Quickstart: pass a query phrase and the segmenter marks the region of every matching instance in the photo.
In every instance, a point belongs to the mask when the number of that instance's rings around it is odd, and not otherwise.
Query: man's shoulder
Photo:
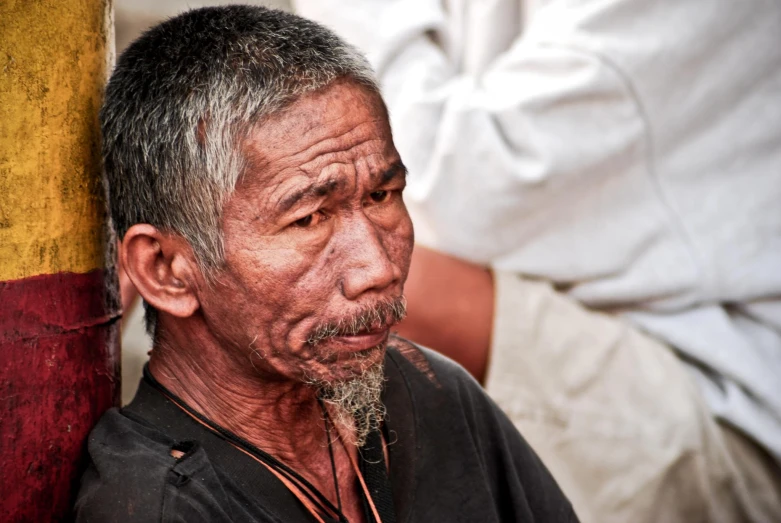
[[[129,470],[141,468],[147,471],[169,468],[174,461],[170,451],[176,442],[156,428],[142,419],[132,415],[123,409],[113,408],[106,412],[101,418],[90,434],[88,442],[88,450],[92,462],[103,467],[113,468],[117,462],[122,463],[124,478]]]
[[[438,388],[461,388],[474,389],[482,393],[482,387],[460,364],[435,351],[395,335],[389,340],[388,349],[388,357],[405,377],[414,381],[423,380],[428,382]]]
[[[165,492],[168,484],[175,488],[183,480],[177,470],[182,460],[172,456],[171,449],[186,450],[189,443],[175,442],[153,427],[115,408],[105,413],[91,433],[88,442],[89,465],[83,476],[75,507],[78,522],[103,521],[130,522],[163,521]]]
[[[477,381],[462,367],[446,357],[395,336],[389,343],[389,376],[387,402],[390,425],[398,437],[400,446],[411,444],[425,452],[416,452],[411,460],[418,468],[416,489],[420,492],[431,492],[441,499],[451,499],[453,505],[459,505],[459,519],[484,516],[486,521],[576,521],[569,503],[545,467],[507,417],[489,397]],[[432,520],[437,514],[421,507],[421,520]],[[403,455],[403,447],[391,450]]]
[[[497,418],[504,418],[504,415],[487,394],[482,386],[458,363],[435,351],[415,344],[402,338],[394,336],[389,343],[388,359],[399,372],[386,372],[389,378],[389,387],[404,386],[411,402],[415,404],[418,411],[434,417],[460,417],[475,430],[516,430],[502,419],[496,427]],[[398,394],[399,390],[392,390],[391,393]]]
[[[234,447],[214,445],[220,440],[142,380],[134,401],[124,409],[111,409],[103,416],[90,435],[88,442],[89,463],[83,477],[75,506],[77,522],[115,522],[120,523],[151,522],[182,522],[193,523],[217,521],[279,521],[263,503],[252,503],[245,495],[248,484],[258,489],[264,479],[263,474],[249,479],[238,473],[244,470],[226,456],[225,451]],[[242,458],[246,457],[240,450],[234,450]]]
[[[136,420],[130,418],[114,407],[104,414],[89,436],[88,445],[89,465],[83,476],[76,506],[78,521],[160,521],[163,491],[166,476],[174,461],[169,450],[173,442],[166,439],[164,435]]]

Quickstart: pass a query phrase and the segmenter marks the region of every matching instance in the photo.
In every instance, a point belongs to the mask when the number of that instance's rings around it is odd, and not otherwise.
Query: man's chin
[[[322,383],[335,383],[359,378],[370,368],[377,365],[382,366],[385,355],[387,340],[379,344],[368,348],[355,351],[349,351],[335,350],[324,357],[319,361],[316,375],[309,375],[310,380]]]
[[[378,428],[385,416],[385,408],[381,401],[381,395],[385,379],[383,363],[381,359],[378,363],[368,363],[359,367],[360,371],[354,367],[344,370],[345,378],[338,376],[339,373],[325,380],[313,380],[308,383],[317,389],[318,397],[329,407],[329,411],[333,421],[339,429],[340,433],[357,446],[362,446],[371,430]],[[384,354],[384,346],[374,348],[378,352]]]

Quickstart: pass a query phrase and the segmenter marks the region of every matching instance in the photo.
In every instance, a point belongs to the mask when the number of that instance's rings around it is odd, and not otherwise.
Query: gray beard
[[[317,389],[318,397],[329,407],[328,411],[332,421],[343,435],[350,435],[355,439],[349,442],[358,447],[362,447],[371,431],[378,429],[386,414],[386,410],[381,401],[381,395],[383,384],[385,380],[383,363],[379,363],[368,368],[360,374],[350,379],[333,382],[325,382],[317,380],[313,380],[308,383]]]

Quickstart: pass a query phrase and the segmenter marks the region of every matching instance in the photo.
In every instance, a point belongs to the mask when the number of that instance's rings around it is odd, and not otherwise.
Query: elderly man
[[[108,86],[102,116],[105,167],[112,219],[122,240],[120,256],[128,275],[146,302],[155,349],[136,398],[126,409],[109,411],[90,436],[90,461],[76,505],[78,521],[283,521],[288,522],[575,521],[572,509],[546,470],[507,419],[462,369],[445,359],[390,335],[388,330],[405,315],[402,294],[413,243],[413,230],[402,199],[406,172],[392,140],[386,111],[369,67],[359,53],[320,26],[290,14],[237,5],[192,11],[153,28],[124,53]]]

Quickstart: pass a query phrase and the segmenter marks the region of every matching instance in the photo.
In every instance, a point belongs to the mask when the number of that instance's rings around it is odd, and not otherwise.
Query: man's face
[[[377,96],[349,82],[337,82],[320,92],[307,95],[281,113],[263,122],[246,140],[243,151],[249,163],[246,173],[224,208],[223,221],[226,263],[215,286],[201,289],[201,307],[208,326],[223,347],[254,366],[266,379],[331,382],[350,379],[382,360],[392,316],[390,308],[377,306],[401,299],[413,245],[413,229],[402,198],[406,172],[392,141],[389,124]],[[357,318],[357,335],[348,335],[351,319]]]

